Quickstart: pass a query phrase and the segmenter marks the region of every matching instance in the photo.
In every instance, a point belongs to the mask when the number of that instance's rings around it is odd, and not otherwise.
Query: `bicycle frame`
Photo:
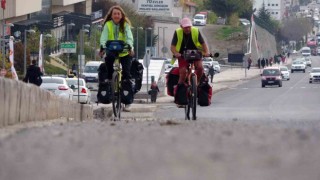
[[[187,76],[186,80],[189,88],[188,89],[188,98],[189,100],[188,105],[185,106],[185,120],[190,120],[190,109],[192,109],[192,120],[196,120],[196,115],[197,97],[197,76],[195,72],[195,68],[194,61],[190,62],[188,62],[187,72]]]
[[[112,77],[112,104],[114,116],[114,120],[120,120],[121,116],[121,109],[122,105],[121,100],[121,88],[122,74],[122,70],[121,65],[119,61],[119,57],[117,57],[114,62],[114,71]]]

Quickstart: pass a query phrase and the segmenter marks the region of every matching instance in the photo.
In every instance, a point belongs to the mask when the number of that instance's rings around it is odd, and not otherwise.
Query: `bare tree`
[[[290,19],[284,22],[284,23],[280,30],[281,38],[286,41],[294,40],[295,41],[300,41],[303,37],[305,35],[312,31],[312,24],[310,20],[305,18],[293,18],[295,19]]]

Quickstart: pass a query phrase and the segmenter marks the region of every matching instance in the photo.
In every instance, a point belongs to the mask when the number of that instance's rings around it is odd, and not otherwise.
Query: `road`
[[[260,78],[257,78],[231,89],[218,93],[213,96],[213,102],[210,107],[198,108],[198,115],[199,119],[235,120],[271,120],[275,121],[279,120],[284,121],[293,120],[297,121],[308,120],[319,120],[320,112],[318,109],[320,95],[319,91],[320,87],[318,83],[309,84],[309,70],[312,68],[308,68],[306,72],[307,73],[297,72],[292,73],[290,81],[283,81],[283,87],[280,88],[276,86],[268,86],[265,88],[261,88],[261,83]],[[177,118],[184,118],[183,109],[178,110],[173,106],[170,108],[166,107],[161,111],[157,112],[159,116],[168,118],[172,117]],[[320,57],[312,57],[313,61],[313,66],[317,66],[320,67]]]

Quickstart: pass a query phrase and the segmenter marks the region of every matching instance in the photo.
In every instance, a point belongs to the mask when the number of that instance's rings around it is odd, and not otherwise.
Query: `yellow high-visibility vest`
[[[194,43],[198,50],[202,50],[202,46],[199,41],[198,39],[199,33],[199,29],[194,27],[191,27],[191,34],[193,43]],[[183,36],[183,30],[182,28],[178,28],[176,31],[177,35],[177,39],[178,39],[176,46],[176,51],[179,52],[180,52],[181,44],[182,46]]]
[[[114,29],[112,21],[107,21],[106,26],[107,24],[108,30],[108,40],[116,40],[115,37],[114,36],[114,31],[113,31]],[[126,38],[125,34],[119,31],[118,34],[118,38],[117,40],[123,40],[122,41],[126,42]],[[126,52],[123,52],[119,54],[119,57],[123,57],[128,55],[130,53]]]

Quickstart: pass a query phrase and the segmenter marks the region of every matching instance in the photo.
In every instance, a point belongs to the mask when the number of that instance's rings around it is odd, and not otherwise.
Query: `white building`
[[[264,4],[267,11],[270,12],[271,17],[275,19],[281,21],[286,14],[286,5],[292,2],[286,2],[289,0],[255,0],[253,6],[253,8],[256,8],[256,15],[262,7],[264,2]]]

